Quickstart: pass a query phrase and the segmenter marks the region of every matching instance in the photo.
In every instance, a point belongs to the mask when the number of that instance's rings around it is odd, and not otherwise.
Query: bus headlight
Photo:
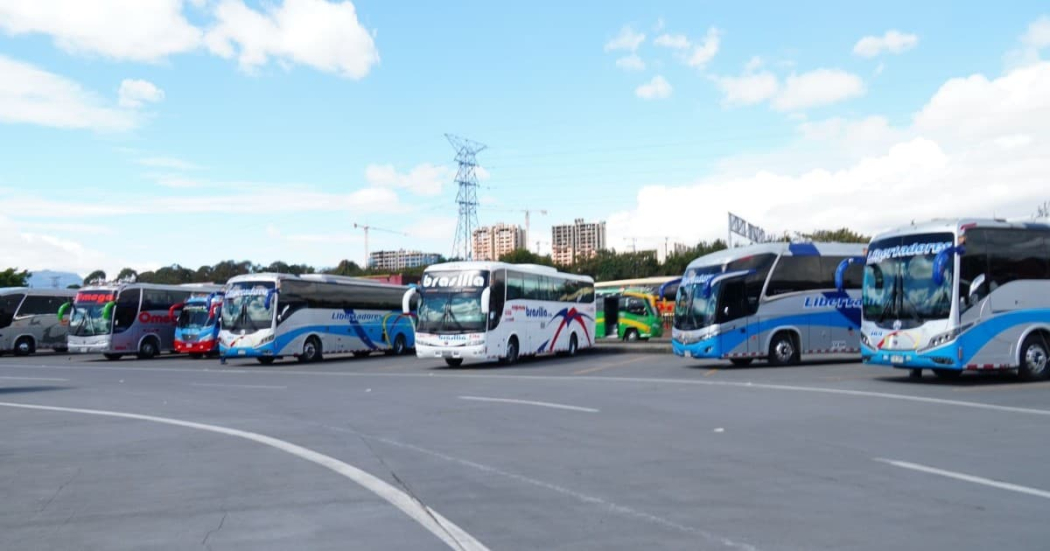
[[[936,335],[930,339],[929,343],[923,350],[941,346],[950,342],[957,338],[960,334],[968,329],[974,324],[969,323],[955,328],[949,331]]]
[[[274,341],[275,340],[275,336],[276,335],[272,334],[265,337],[260,341],[260,345],[263,345],[268,344]]]

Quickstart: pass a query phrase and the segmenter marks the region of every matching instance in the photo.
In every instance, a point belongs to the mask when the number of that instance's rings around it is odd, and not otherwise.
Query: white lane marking
[[[218,383],[190,383],[191,386],[221,388],[235,388],[258,389],[286,390],[287,386],[261,385],[228,384]]]
[[[122,418],[152,422],[194,429],[236,437],[268,446],[324,467],[354,482],[388,502],[425,528],[451,548],[462,551],[488,551],[486,547],[458,526],[424,504],[380,479],[347,463],[304,447],[266,435],[221,426],[148,415],[112,411],[4,402],[0,402],[0,406],[6,407]]]
[[[61,370],[65,369],[86,370],[101,370],[160,371],[198,373],[204,372],[215,373],[273,375],[367,377],[476,379],[487,380],[499,379],[562,382],[567,381],[613,382],[731,387],[821,393],[887,399],[972,408],[1003,412],[1045,416],[1050,416],[1050,410],[1005,406],[976,402],[867,391],[744,382],[740,382],[663,378],[594,376],[494,375],[457,373],[406,373],[295,371],[289,370],[285,371],[253,369],[228,370],[152,367],[86,366],[82,364],[75,366],[36,366],[0,364],[0,368],[41,369]]]
[[[908,462],[881,458],[873,458],[877,461],[898,467],[973,483],[1035,496],[1050,500],[1050,492],[1038,489],[986,478],[936,468]]]
[[[483,397],[475,396],[459,396],[458,399],[473,401],[517,404],[551,408],[592,413],[597,413],[601,410],[591,408],[546,402],[526,400],[502,398]]]
[[[5,380],[16,380],[39,381],[44,381],[63,382],[68,381],[68,379],[62,378],[32,377],[6,376],[0,376],[0,379]]]
[[[410,450],[487,473],[500,476],[565,495],[582,502],[601,507],[622,515],[639,519],[682,532],[697,535],[727,547],[749,551],[756,551],[755,547],[713,534],[697,528],[680,524],[670,520],[567,488],[487,465],[456,457],[418,446],[382,437],[378,437],[341,427],[326,426],[330,429],[350,433],[362,438]]]

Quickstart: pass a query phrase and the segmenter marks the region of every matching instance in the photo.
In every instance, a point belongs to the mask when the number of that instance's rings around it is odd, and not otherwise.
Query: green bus
[[[663,325],[662,318],[655,303],[655,295],[642,291],[627,290],[598,294],[596,302],[596,338],[616,338],[627,341],[645,340],[663,335]]]

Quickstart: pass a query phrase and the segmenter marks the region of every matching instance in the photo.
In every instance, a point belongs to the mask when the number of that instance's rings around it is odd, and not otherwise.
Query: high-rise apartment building
[[[472,235],[474,260],[491,261],[498,261],[501,256],[517,249],[527,248],[525,233],[521,227],[508,224],[500,223],[492,226],[482,227],[474,231]]]
[[[369,254],[368,263],[368,267],[377,269],[394,271],[409,268],[427,265],[436,263],[440,261],[440,255],[436,253],[426,253],[419,251],[408,251],[401,249],[402,250],[380,251],[374,251]]]
[[[578,260],[591,257],[598,251],[606,248],[606,225],[604,221],[593,223],[587,223],[582,219],[576,219],[573,224],[556,225],[552,227],[552,259],[555,264],[562,265],[570,265]]]

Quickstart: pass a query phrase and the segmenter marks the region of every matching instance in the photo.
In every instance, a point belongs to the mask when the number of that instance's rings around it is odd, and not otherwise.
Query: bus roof
[[[106,282],[106,283],[86,285],[76,291],[103,290],[116,290],[139,289],[190,291],[209,292],[214,292],[222,289],[222,285],[196,284],[158,284],[135,282]]]
[[[0,295],[18,293],[22,293],[35,296],[50,296],[73,297],[77,291],[70,289],[61,289],[42,287],[43,288],[23,287],[0,287]]]
[[[658,276],[653,277],[630,279],[609,281],[595,282],[595,289],[617,288],[646,287],[658,287],[662,284],[679,278],[681,276]]]
[[[710,266],[723,265],[734,260],[761,254],[773,254],[789,256],[861,256],[866,245],[861,243],[814,242],[810,243],[798,243],[776,242],[774,243],[761,243],[714,252],[700,257],[694,260],[688,265],[687,269]]]
[[[229,279],[228,284],[241,282],[264,281],[278,282],[284,280],[291,280],[315,282],[378,288],[398,289],[407,290],[407,286],[375,281],[371,279],[324,274],[304,274],[300,275],[271,273],[257,273],[236,276]]]
[[[554,267],[535,264],[516,264],[494,261],[454,261],[429,266],[425,272],[448,270],[481,270],[512,269],[523,272],[541,275],[556,275],[567,278],[593,282],[593,278],[589,276],[562,272]]]
[[[1002,219],[982,218],[950,218],[948,219],[936,219],[918,224],[914,223],[884,231],[873,237],[873,241],[886,238],[925,233],[937,233],[941,232],[958,233],[960,228],[980,227],[985,228],[1020,229],[1032,229],[1050,231],[1050,224],[1030,221],[1010,221]]]

